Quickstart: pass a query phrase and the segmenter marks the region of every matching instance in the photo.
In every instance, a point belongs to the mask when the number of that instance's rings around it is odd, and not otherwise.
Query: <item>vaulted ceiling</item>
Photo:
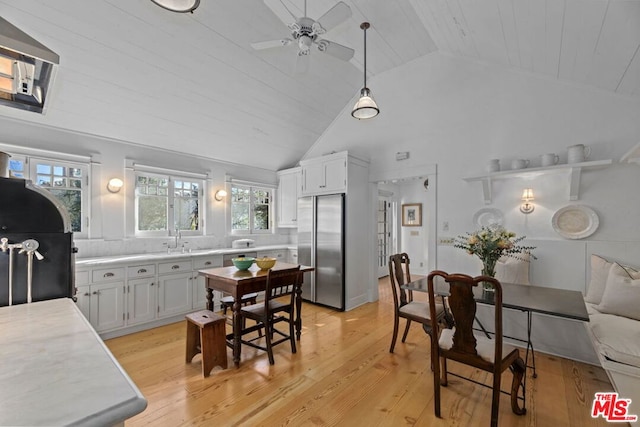
[[[363,37],[360,22],[369,21],[372,25],[367,34],[367,61],[368,79],[436,51],[613,92],[623,96],[640,97],[640,0],[344,0],[351,8],[352,16],[322,37],[356,50],[353,60],[345,62],[316,50],[311,52],[309,71],[303,74],[295,72],[296,45],[257,51],[250,46],[254,42],[283,38],[291,35],[284,23],[293,19],[274,13],[276,0],[204,0],[192,15],[169,12],[146,0],[0,0],[0,15],[60,55],[60,64],[47,113],[43,115],[0,107],[0,115],[23,121],[211,158],[274,170],[294,165],[340,114],[347,114],[362,85]],[[333,6],[336,0],[308,0],[307,16],[317,19]],[[281,0],[297,16],[303,16],[304,0]]]

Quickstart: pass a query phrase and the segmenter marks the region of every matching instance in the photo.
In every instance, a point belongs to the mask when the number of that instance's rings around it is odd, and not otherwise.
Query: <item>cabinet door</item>
[[[289,249],[288,252],[287,262],[291,264],[298,264],[298,251],[295,249]]]
[[[192,272],[190,271],[186,273],[175,274],[159,276],[158,281],[159,290],[158,291],[158,317],[164,317],[189,312],[192,308]]]
[[[324,167],[325,181],[323,191],[332,192],[344,192],[346,189],[346,159],[335,159],[324,162]]]
[[[206,302],[207,304],[206,296],[205,279],[203,276],[199,276],[196,271],[193,281],[193,304],[192,308],[195,310],[202,310],[206,309]],[[213,293],[213,311],[218,311],[220,308],[220,301],[222,297],[222,293],[214,290]]]
[[[297,201],[299,193],[300,179],[300,172],[293,172],[279,175],[278,198],[278,227],[297,227]]]
[[[77,291],[75,295],[76,299],[76,304],[87,320],[91,321],[90,314],[90,305],[91,299],[90,286],[78,286]]]
[[[126,323],[130,325],[155,319],[157,310],[157,286],[154,278],[129,280],[127,284],[127,314]]]
[[[96,284],[90,286],[90,322],[97,332],[122,327],[125,325],[124,312],[124,282],[112,282],[114,283]]]
[[[313,194],[324,191],[325,182],[324,167],[323,162],[318,162],[303,166],[302,172],[302,177],[303,181],[302,190],[304,194]]]

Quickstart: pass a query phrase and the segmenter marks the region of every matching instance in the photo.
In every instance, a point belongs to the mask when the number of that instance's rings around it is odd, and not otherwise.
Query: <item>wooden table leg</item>
[[[241,332],[242,328],[241,313],[240,314],[241,306],[241,295],[237,296],[238,295],[234,296],[233,313],[233,359],[235,367],[238,368],[240,363],[241,349]]]
[[[302,296],[302,290],[301,286],[298,286],[295,292],[296,294],[296,302],[295,300],[296,308],[296,317],[295,321],[296,333],[296,338],[299,342],[301,335],[301,331],[302,323],[301,318]]]
[[[212,311],[214,311],[213,302],[213,292],[212,288],[209,287],[207,283],[206,283],[205,282],[206,292],[206,309]],[[209,278],[207,281],[208,282]]]

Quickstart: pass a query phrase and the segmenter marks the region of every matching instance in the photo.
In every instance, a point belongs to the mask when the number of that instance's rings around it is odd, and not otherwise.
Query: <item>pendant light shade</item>
[[[379,114],[379,109],[369,89],[366,84],[366,78],[367,74],[366,67],[367,62],[366,51],[366,31],[371,25],[367,22],[363,22],[360,27],[364,32],[364,84],[360,93],[360,97],[354,106],[351,114],[355,118],[360,120],[373,118]]]
[[[200,0],[150,0],[154,3],[168,10],[175,12],[183,13],[188,12],[192,12],[199,6]]]

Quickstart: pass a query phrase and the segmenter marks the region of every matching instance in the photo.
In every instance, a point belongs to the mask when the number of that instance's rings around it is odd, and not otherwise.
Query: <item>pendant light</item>
[[[360,97],[354,106],[351,115],[355,118],[360,120],[373,118],[379,114],[379,109],[369,89],[366,84],[366,78],[367,74],[366,67],[367,60],[366,55],[366,31],[370,26],[369,22],[364,22],[359,26],[364,32],[364,85],[360,93]]]
[[[199,6],[200,0],[150,0],[159,6],[171,11],[176,12],[182,13],[189,12],[193,13],[194,10]]]

